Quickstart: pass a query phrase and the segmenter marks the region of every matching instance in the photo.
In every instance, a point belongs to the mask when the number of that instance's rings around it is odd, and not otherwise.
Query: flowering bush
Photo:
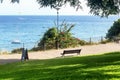
[[[81,40],[78,38],[73,37],[71,33],[70,34],[71,29],[75,26],[73,24],[71,25],[64,23],[65,24],[61,24],[60,29],[58,29],[55,27],[51,28],[47,31],[46,32],[38,44],[38,47],[37,48],[33,48],[33,50],[37,50],[35,49],[40,50],[51,49],[55,49],[57,44],[59,48],[62,48],[75,47],[77,46],[86,44],[86,42]]]

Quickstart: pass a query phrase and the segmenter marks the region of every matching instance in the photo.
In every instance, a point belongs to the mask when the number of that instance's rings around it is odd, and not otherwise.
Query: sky
[[[48,8],[50,7],[40,8],[40,5],[35,1],[37,0],[20,0],[20,1],[19,5],[18,3],[14,3],[14,4],[9,1],[11,0],[4,0],[3,3],[0,4],[0,15],[56,15],[56,10],[54,9]],[[82,2],[82,4],[81,4],[83,8],[82,11],[80,8],[77,12],[75,8],[71,7],[68,5],[64,6],[59,10],[59,14],[62,15],[90,15],[89,10],[89,9],[86,5],[86,4],[85,0],[81,0]]]

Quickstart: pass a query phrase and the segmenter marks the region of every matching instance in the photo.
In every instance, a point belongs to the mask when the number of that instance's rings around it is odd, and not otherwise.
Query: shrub
[[[9,52],[5,51],[0,51],[0,55],[5,54],[9,54]]]
[[[104,44],[105,44],[110,42],[111,41],[107,39],[105,40],[104,40],[99,43]]]
[[[110,29],[109,29],[107,34],[106,37],[107,38],[110,40],[111,40],[115,37],[118,37],[119,36],[120,38],[119,34],[120,36],[120,19],[118,19],[118,20],[114,22]]]
[[[79,40],[79,44],[82,45],[87,45],[89,43],[83,40]]]
[[[40,49],[40,47],[34,47],[29,51],[39,51]]]
[[[22,50],[22,48],[16,48],[18,49],[14,49],[10,52],[14,53],[17,53],[21,54]]]
[[[59,29],[58,29],[55,27],[48,29],[48,31],[46,31],[46,32],[43,36],[39,43],[38,42],[38,47],[31,49],[36,51],[37,50],[55,49],[58,42],[59,45],[57,46],[60,48],[62,48],[75,47],[79,45],[85,45],[86,43],[86,42],[77,38],[73,37],[71,33],[70,34],[71,29],[76,25],[70,24],[72,25],[64,23],[62,24],[61,24]]]
[[[45,48],[48,49],[55,48],[54,44],[55,46],[55,42],[57,35],[57,30],[54,26],[53,28],[51,28],[47,31],[46,32],[43,37],[38,44],[39,49],[42,50]]]

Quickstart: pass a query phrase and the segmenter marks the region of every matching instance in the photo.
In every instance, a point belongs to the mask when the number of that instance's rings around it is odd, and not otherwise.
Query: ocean
[[[55,25],[57,18],[56,16],[0,16],[0,50],[1,51],[5,50],[10,51],[17,48],[21,48],[23,45],[24,43],[24,47],[30,49],[37,45],[37,44],[40,40],[45,32],[51,27],[55,27]],[[86,41],[93,38],[93,41],[95,41],[99,38],[101,37],[105,37],[108,30],[112,25],[114,21],[120,18],[119,16],[111,16],[107,18],[103,18],[96,16],[59,16],[59,24],[60,24],[64,21],[69,24],[75,24],[75,26],[72,30],[71,32],[74,37],[76,37],[80,39],[86,40]],[[14,41],[18,41],[22,43],[23,44],[15,44],[11,43]]]

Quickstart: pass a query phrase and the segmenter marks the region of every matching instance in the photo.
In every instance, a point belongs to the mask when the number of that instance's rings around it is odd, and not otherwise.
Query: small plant
[[[107,39],[105,40],[104,40],[99,43],[104,44],[105,44],[110,42],[111,41]]]
[[[81,46],[85,45],[88,45],[89,43],[83,40],[79,40],[79,45],[83,45]]]
[[[16,48],[18,49],[14,49],[10,52],[13,53],[17,53],[21,54],[22,50],[22,48]]]
[[[9,52],[5,51],[1,51],[0,53],[1,55],[4,54],[9,54]]]

